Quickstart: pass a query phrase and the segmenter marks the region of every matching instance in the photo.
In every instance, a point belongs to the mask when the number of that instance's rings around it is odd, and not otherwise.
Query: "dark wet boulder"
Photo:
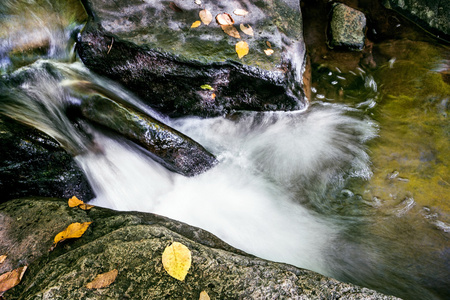
[[[18,199],[0,205],[0,253],[8,253],[5,263],[0,264],[0,274],[26,264],[28,268],[20,284],[5,293],[4,297],[9,300],[46,299],[198,299],[201,292],[205,290],[212,299],[398,299],[365,288],[343,283],[310,271],[253,257],[228,245],[213,235],[201,229],[158,215],[134,212],[119,212],[96,207],[88,211],[68,207],[66,200],[48,199]],[[182,243],[190,249],[192,257],[192,265],[184,281],[178,281],[167,274],[162,265],[161,256],[165,248],[174,241]],[[92,222],[82,237],[61,242],[53,251],[49,252],[54,236],[73,222]],[[104,289],[87,289],[86,285],[98,274],[113,270],[118,269],[118,275],[114,283]]]
[[[449,41],[450,41],[450,1],[434,0],[383,0],[384,6],[401,14],[413,21],[417,24],[430,31],[436,35]]]
[[[84,174],[69,154],[53,139],[47,135],[35,129],[17,122],[0,114],[0,202],[19,197],[30,196],[61,197],[69,198],[75,195],[80,198],[85,200],[89,200],[93,198],[94,194]]]
[[[198,143],[181,133],[159,121],[125,104],[120,104],[109,99],[97,95],[88,98],[83,101],[81,107],[81,111],[83,116],[92,121],[118,133],[130,140],[142,146],[153,154],[153,158],[167,168],[171,170],[186,176],[193,176],[201,173],[209,169],[217,163],[216,158]]]
[[[353,50],[363,50],[365,39],[366,18],[363,13],[344,4],[340,3],[333,4],[330,22],[328,30],[328,44],[330,48],[341,48]]]
[[[193,1],[124,1],[86,0],[85,4],[93,17],[79,37],[77,45],[78,54],[86,66],[97,73],[121,83],[156,109],[171,116],[195,115],[204,116],[215,116],[238,110],[293,110],[303,108],[306,104],[303,89],[303,74],[305,62],[305,50],[302,33],[302,20],[298,2],[277,0],[265,2],[233,1],[209,1],[203,5],[198,5]],[[208,26],[204,24],[196,28],[190,28],[193,22],[200,19],[199,12],[203,9],[210,11],[213,17],[220,13],[229,13],[235,21],[234,27],[240,35],[240,39],[227,35],[214,19]],[[235,50],[235,44],[242,39],[249,44],[249,53],[240,60]],[[254,36],[247,35],[241,31],[240,25],[253,27]],[[249,12],[246,16],[234,15],[233,11],[239,7]],[[267,55],[264,50],[273,49],[273,54]]]

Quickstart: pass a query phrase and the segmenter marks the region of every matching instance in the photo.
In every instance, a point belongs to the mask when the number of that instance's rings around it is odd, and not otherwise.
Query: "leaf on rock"
[[[234,23],[234,19],[227,13],[221,13],[216,16],[216,20],[219,25],[233,25]]]
[[[201,5],[202,1],[201,3],[201,0],[195,0],[194,2],[196,3],[194,4]]]
[[[112,284],[115,280],[118,274],[118,271],[119,270],[115,269],[110,271],[96,276],[93,281],[89,282],[86,286],[86,288],[91,289],[98,289],[107,287]]]
[[[270,49],[265,49],[264,51],[267,56],[269,56],[273,54],[274,52],[274,50]]]
[[[173,11],[177,12],[179,13],[184,11],[179,7],[179,5],[178,7],[176,3],[172,2],[171,3],[170,1],[169,6]]]
[[[85,204],[82,200],[80,200],[75,196],[74,196],[68,200],[68,203],[69,207],[78,207],[84,210],[88,210],[94,207],[94,206],[89,204]]]
[[[244,41],[239,41],[235,46],[235,48],[239,58],[241,58],[246,55],[247,55],[249,51],[249,47],[247,43]]]
[[[222,30],[227,34],[232,37],[240,39],[241,38],[239,33],[236,28],[232,25],[221,25]]]
[[[200,86],[202,89],[209,90],[213,91],[214,90],[209,84],[205,84]]]
[[[201,25],[201,21],[196,20],[198,21],[193,22],[191,26],[191,28],[196,28],[200,26]]]
[[[173,242],[170,246],[166,247],[162,255],[162,262],[165,269],[169,275],[183,282],[185,278],[191,265],[191,251],[184,245],[178,242]]]
[[[27,268],[27,266],[22,266],[12,271],[5,273],[0,276],[0,295],[4,293],[6,291],[12,288],[18,284],[19,284]]]
[[[1,255],[0,258],[0,264],[4,262],[7,257],[7,255]]]
[[[254,36],[254,32],[251,26],[249,24],[247,28],[245,25],[241,24],[240,23],[240,27],[241,31],[250,36]]]
[[[54,245],[55,245],[59,242],[72,238],[78,238],[82,236],[92,222],[88,222],[80,223],[76,222],[71,224],[64,230],[56,235],[54,239]]]
[[[208,11],[208,10],[204,9],[199,12],[199,16],[201,20],[205,25],[209,25],[211,22],[213,18],[212,14]]]
[[[246,16],[248,13],[249,12],[243,9],[235,9],[233,13],[236,15],[241,16]]]
[[[216,98],[216,94],[214,93],[212,93],[211,98],[214,100]]]
[[[207,292],[206,291],[202,291],[200,294],[199,300],[210,300],[210,298]]]
[[[270,48],[272,47],[270,42],[268,41],[266,41],[266,45]]]

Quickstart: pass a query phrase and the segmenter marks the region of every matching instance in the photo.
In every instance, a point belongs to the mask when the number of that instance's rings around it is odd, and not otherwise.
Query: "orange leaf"
[[[76,222],[71,224],[64,230],[56,235],[54,239],[54,243],[55,245],[59,242],[72,238],[78,238],[82,236],[92,222],[88,222],[80,223]]]
[[[222,30],[227,34],[232,37],[240,39],[241,38],[239,33],[236,28],[232,25],[221,25]]]
[[[241,31],[242,31],[246,34],[250,36],[254,36],[254,32],[251,26],[249,24],[248,27],[245,27],[245,25],[241,24],[240,23],[240,27]]]
[[[92,205],[89,204],[84,203],[82,203],[84,204],[80,204],[79,207],[80,209],[84,210],[88,210],[96,206]]]
[[[215,93],[212,93],[211,98],[214,99],[215,99],[216,95]]]
[[[80,200],[75,196],[74,196],[68,200],[68,203],[69,207],[75,207],[81,205],[79,204],[84,204],[84,202]]]
[[[211,22],[213,17],[211,13],[208,10],[204,9],[199,12],[199,16],[201,20],[205,25],[209,25]]]
[[[243,9],[235,9],[233,13],[236,15],[240,16],[244,16],[248,14],[248,11],[247,11]]]
[[[270,48],[272,47],[270,42],[268,41],[266,41],[266,45]]]
[[[0,276],[0,295],[4,293],[6,291],[19,284],[27,268],[27,266],[22,266],[12,271],[5,273]]]
[[[221,13],[216,16],[216,20],[219,25],[233,25],[234,23],[234,21],[232,17],[227,13]]]
[[[0,264],[4,262],[7,257],[7,255],[1,255],[0,258]]]
[[[274,50],[270,49],[265,49],[264,51],[267,56],[269,56],[273,54],[274,52]]]
[[[239,41],[235,46],[235,48],[239,58],[241,58],[246,55],[247,55],[249,51],[249,47],[247,43],[244,41]]]
[[[115,269],[110,271],[96,276],[93,281],[89,282],[86,286],[86,288],[91,289],[98,289],[102,288],[107,287],[112,284],[115,280],[118,274],[118,271],[119,270]]]
[[[201,25],[201,21],[197,21],[199,20],[195,21],[196,22],[192,23],[191,28],[196,28],[200,26]]]

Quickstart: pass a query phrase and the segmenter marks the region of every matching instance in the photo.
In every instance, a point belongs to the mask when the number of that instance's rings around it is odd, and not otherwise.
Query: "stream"
[[[140,211],[160,214],[207,230],[237,248],[262,258],[290,264],[406,299],[444,299],[450,296],[450,237],[449,172],[448,163],[450,147],[448,117],[449,88],[440,75],[449,69],[449,47],[400,42],[397,49],[410,49],[408,54],[395,57],[372,71],[357,69],[347,72],[313,65],[313,96],[309,107],[304,111],[281,112],[239,112],[231,116],[210,118],[187,117],[173,119],[160,114],[142,102],[130,92],[111,81],[92,74],[77,58],[73,49],[73,36],[82,26],[75,21],[65,23],[62,17],[49,24],[49,12],[31,11],[18,14],[7,0],[0,8],[10,14],[10,38],[1,40],[0,67],[2,71],[0,113],[41,130],[57,140],[74,158],[85,173],[97,196],[90,204],[125,211]],[[112,95],[192,138],[217,157],[218,164],[206,172],[194,177],[186,177],[170,171],[153,160],[146,150],[119,136],[89,122],[74,122],[67,109],[79,105],[85,96],[92,93],[92,87]],[[18,64],[11,56],[3,54],[37,41],[44,41],[39,60],[22,57]],[[414,56],[431,55],[426,62]]]

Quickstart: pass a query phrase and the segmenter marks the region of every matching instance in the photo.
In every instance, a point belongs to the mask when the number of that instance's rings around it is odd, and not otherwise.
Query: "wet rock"
[[[130,107],[99,96],[93,96],[83,101],[81,108],[83,116],[114,131],[135,142],[154,154],[153,158],[169,169],[187,176],[194,176],[207,170],[217,163],[215,157],[200,145],[185,135],[153,118]]]
[[[89,200],[93,198],[94,194],[88,182],[83,173],[68,153],[62,149],[60,145],[50,137],[43,133],[33,128],[21,124],[0,114],[0,151],[1,155],[0,162],[0,202],[19,197],[28,196],[65,197],[71,197],[75,195],[80,198],[85,200]]]
[[[384,6],[394,10],[410,19],[426,29],[427,29],[447,40],[450,40],[450,1],[430,0],[423,1],[413,0],[383,0]]]
[[[0,274],[22,265],[29,265],[20,285],[5,293],[6,299],[198,299],[201,291],[206,291],[212,299],[275,299],[279,298],[294,299],[397,299],[368,289],[342,283],[313,272],[256,258],[231,247],[206,231],[157,215],[133,212],[118,212],[101,208],[94,208],[89,211],[68,207],[66,200],[48,199],[19,199],[0,205],[0,253],[8,253],[6,261],[0,265]],[[161,257],[163,250],[174,241],[181,242],[192,251],[192,265],[183,283],[169,276],[162,266]],[[48,252],[55,235],[73,222],[88,222],[93,222],[82,238],[63,241],[52,252]],[[118,269],[118,275],[114,283],[107,288],[91,290],[84,287],[98,274],[113,270]]]
[[[330,23],[329,26],[329,47],[334,48],[344,48],[354,50],[362,50],[364,46],[365,36],[366,19],[365,15],[361,12],[345,5],[341,3],[333,5]]]
[[[123,1],[87,0],[86,5],[94,17],[80,36],[77,47],[78,53],[85,65],[96,72],[119,82],[131,90],[155,108],[171,116],[193,115],[206,116],[215,116],[238,110],[293,110],[303,108],[306,104],[303,89],[303,75],[305,52],[302,34],[301,14],[298,2],[280,0],[267,2],[231,1],[209,1],[200,7],[193,1]],[[190,28],[191,24],[199,18],[199,11],[205,8],[214,16],[227,11],[233,17],[241,38],[249,44],[250,52],[240,60],[236,54],[234,45],[240,40],[227,35],[214,20],[207,26],[203,24],[197,28]],[[254,36],[248,36],[239,29],[240,24],[253,27]],[[239,16],[232,13],[237,8],[246,9],[249,13],[245,16]],[[263,50],[274,49],[274,54],[267,56]],[[201,85],[209,85],[212,89],[204,89]]]

